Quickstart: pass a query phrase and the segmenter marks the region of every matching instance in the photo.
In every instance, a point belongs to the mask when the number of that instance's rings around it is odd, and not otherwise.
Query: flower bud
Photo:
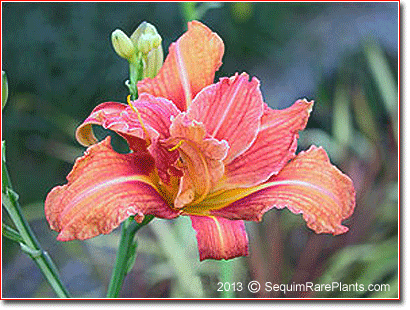
[[[131,40],[138,50],[147,55],[151,50],[161,47],[162,38],[161,37],[154,26],[146,22],[142,22],[138,27],[131,36]]]
[[[143,63],[143,78],[148,77],[152,78],[155,77],[162,66],[163,62],[163,58],[162,39],[154,26],[146,22],[142,22],[139,26],[134,32],[131,37],[131,40],[136,47],[138,51],[142,53],[143,55],[142,59]]]
[[[153,78],[157,75],[163,64],[163,51],[161,46],[158,48],[154,49],[149,52],[146,58],[144,61],[143,76],[146,77]]]
[[[135,56],[135,47],[133,43],[129,37],[121,30],[117,29],[111,34],[112,44],[116,52],[119,56],[128,60]]]
[[[157,35],[147,34],[142,34],[139,38],[137,44],[137,49],[143,53],[143,54],[147,54],[152,50],[158,48],[158,46],[160,46],[162,39],[157,33]]]

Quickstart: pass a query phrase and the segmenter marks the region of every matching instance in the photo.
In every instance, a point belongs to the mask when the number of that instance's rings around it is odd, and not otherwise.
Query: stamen
[[[170,151],[170,152],[175,150],[179,148],[185,141],[186,140],[180,140],[175,146],[167,150],[169,151]]]
[[[130,99],[131,97],[131,95],[128,95],[127,98],[127,103],[131,108],[137,115],[138,119],[146,137],[147,146],[149,146],[151,143],[148,132],[144,124],[141,116],[137,108],[135,108],[132,104]]]

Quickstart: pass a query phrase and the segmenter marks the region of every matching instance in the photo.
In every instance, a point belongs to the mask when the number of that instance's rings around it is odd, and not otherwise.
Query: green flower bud
[[[8,83],[6,74],[3,70],[2,72],[2,109],[3,109],[7,101],[8,97]]]
[[[134,56],[135,58],[135,47],[133,43],[129,37],[121,30],[120,29],[116,29],[112,34],[111,36],[112,42],[114,49],[119,56],[126,59],[130,61]]]
[[[137,43],[137,49],[143,53],[143,54],[147,54],[152,50],[158,48],[158,46],[160,46],[162,39],[159,35],[143,34],[142,34],[139,39]]]
[[[163,62],[163,58],[162,39],[154,26],[146,22],[142,22],[139,26],[134,32],[131,37],[131,40],[136,47],[138,51],[142,53],[143,71],[143,78],[148,77],[152,78],[155,77],[162,66]]]
[[[147,55],[151,50],[161,47],[162,38],[161,37],[154,26],[146,22],[142,22],[138,27],[131,36],[131,40],[138,50]]]
[[[163,52],[161,45],[159,48],[154,49],[149,52],[146,58],[147,59],[143,59],[144,66],[143,71],[143,76],[146,77],[153,78],[157,75],[163,64],[163,57],[164,59]]]

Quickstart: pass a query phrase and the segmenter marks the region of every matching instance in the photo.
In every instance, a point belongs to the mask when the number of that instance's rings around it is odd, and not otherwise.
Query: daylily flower
[[[273,110],[264,103],[256,77],[251,79],[244,73],[221,79],[213,85],[214,75],[220,66],[225,46],[219,36],[199,22],[194,21],[188,24],[188,31],[172,44],[163,66],[155,78],[146,78],[138,83],[139,98],[127,104],[111,102],[99,104],[77,130],[76,137],[81,144],[90,146],[83,157],[79,158],[67,178],[68,184],[55,187],[48,195],[45,206],[46,215],[51,228],[59,232],[58,240],[85,239],[109,233],[128,217],[133,216],[140,223],[147,214],[162,218],[171,219],[183,215],[189,216],[196,231],[200,258],[227,259],[248,254],[248,239],[243,220],[260,221],[263,214],[272,208],[287,208],[295,214],[302,214],[309,227],[317,233],[341,234],[349,230],[341,223],[352,214],[355,203],[355,193],[352,181],[332,164],[323,148],[314,146],[296,155],[298,132],[305,128],[313,103],[304,99],[283,110]],[[126,139],[132,152],[127,154],[119,154],[112,149],[109,137],[99,143],[93,134],[91,125],[99,125],[116,132]]]

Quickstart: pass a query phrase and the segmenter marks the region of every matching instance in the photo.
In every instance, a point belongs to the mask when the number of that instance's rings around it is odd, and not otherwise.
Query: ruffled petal
[[[215,72],[219,69],[224,51],[224,46],[222,41],[218,35],[201,23],[196,21],[193,21],[188,24],[188,31],[175,42],[171,44],[168,55],[164,63],[157,76],[152,79],[148,78],[138,82],[138,91],[140,94],[145,92],[158,97],[162,97],[171,100],[181,111],[185,111],[197,93],[204,87],[213,83]]]
[[[218,217],[198,216],[190,216],[194,230],[195,228],[200,258],[201,261],[207,259],[215,259],[219,260],[224,259],[229,259],[248,255],[248,239],[245,227],[244,222],[239,220],[230,220]]]
[[[274,207],[280,209],[286,207],[295,214],[302,214],[309,228],[313,229],[316,233],[331,233],[335,235],[347,232],[348,228],[342,225],[342,221],[350,217],[354,211],[355,201],[355,191],[351,179],[331,164],[325,150],[312,146],[308,151],[302,152],[283,168],[279,174],[270,178],[268,182],[251,188],[243,189],[237,189],[216,193],[196,207],[189,208],[185,211],[191,214],[217,216],[233,219],[260,221],[264,213]]]
[[[225,177],[223,186],[226,188],[243,187],[248,187],[257,185],[268,180],[272,175],[276,175],[286,164],[290,160],[294,158],[297,147],[297,140],[299,136],[299,132],[305,128],[313,105],[313,101],[298,100],[289,108],[282,110],[274,110],[265,105],[265,107],[257,137],[251,147],[244,153],[225,166]]]
[[[168,152],[161,143],[159,139],[165,139],[169,137],[169,128],[171,124],[171,117],[179,114],[180,112],[176,106],[170,101],[166,99],[154,97],[148,94],[141,94],[138,100],[131,102],[133,107],[119,103],[109,102],[101,104],[94,109],[90,115],[77,130],[76,135],[78,141],[85,146],[98,142],[92,131],[92,125],[100,125],[105,128],[116,132],[127,140],[129,146],[133,151],[138,152],[144,150],[149,143],[148,149],[155,160],[159,175],[165,184],[170,184],[172,165],[178,157],[178,152]]]
[[[157,98],[147,94],[141,94],[138,100],[131,102],[133,108],[125,104],[112,102],[103,103],[97,106],[86,120],[78,128],[76,132],[76,138],[82,145],[87,146],[98,142],[92,131],[92,125],[100,125],[106,129],[114,131],[123,136],[128,140],[134,137],[142,139],[166,138],[169,137],[169,129],[171,122],[171,117],[180,113],[177,107],[170,101],[162,98]],[[139,112],[141,120],[137,117]]]
[[[207,133],[218,140],[226,140],[230,148],[227,156],[223,162],[228,163],[248,149],[256,139],[264,106],[263,99],[259,87],[259,81],[254,77],[250,82],[248,75],[244,73],[230,78],[221,78],[219,82],[205,88],[197,95],[188,111],[189,116],[198,121],[204,123]]]
[[[228,149],[227,141],[219,141],[211,137],[207,137],[205,129],[203,124],[189,118],[184,111],[174,119],[170,128],[170,132],[171,136],[168,143],[178,150],[180,155],[180,160],[175,164],[184,174],[181,180],[179,191],[175,200],[175,208],[181,208],[190,203],[196,203],[204,199],[211,189],[222,176],[224,171],[224,167],[223,160],[226,156]]]
[[[68,184],[56,187],[48,194],[45,204],[45,213],[51,228],[59,232],[57,239],[61,241],[66,241],[76,239],[86,239],[102,234],[108,234],[129,216],[134,215],[136,220],[140,222],[148,214],[163,218],[175,218],[180,214],[169,207],[169,203],[159,194],[155,186],[154,161],[148,153],[117,154],[110,145],[110,136],[104,140],[88,148],[84,156],[77,160],[71,172],[67,177]]]

